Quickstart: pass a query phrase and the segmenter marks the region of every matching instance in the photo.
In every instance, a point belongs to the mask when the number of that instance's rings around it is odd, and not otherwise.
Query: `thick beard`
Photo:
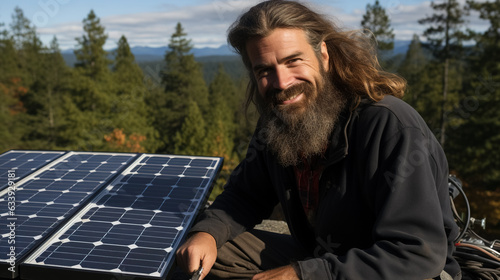
[[[269,93],[272,97],[266,101],[262,100],[266,105],[262,111],[263,136],[270,149],[277,157],[280,164],[284,166],[297,165],[301,158],[308,158],[315,155],[319,155],[323,153],[327,147],[330,134],[338,121],[338,117],[344,108],[346,103],[346,98],[336,89],[331,81],[323,71],[322,76],[321,86],[314,98],[315,88],[311,83],[305,82],[298,85],[277,93]],[[295,106],[287,106],[286,109],[281,109],[275,105],[281,99],[293,96],[299,92],[304,92],[306,100],[305,104],[301,104],[306,108],[302,108]],[[302,109],[302,113],[297,113],[300,109]]]

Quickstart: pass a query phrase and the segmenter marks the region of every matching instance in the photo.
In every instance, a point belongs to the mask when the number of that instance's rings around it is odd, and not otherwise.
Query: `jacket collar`
[[[357,117],[360,111],[367,106],[375,102],[368,99],[362,98],[357,105],[355,100],[351,100],[351,101],[346,107],[340,115],[337,124],[334,128],[330,136],[329,141],[329,147],[326,152],[325,159],[324,163],[325,167],[336,163],[348,155],[349,143],[349,137],[351,134],[353,120]]]
[[[325,154],[326,158],[325,159],[324,165],[327,166],[334,164],[347,156],[348,152],[348,129],[353,113],[350,109],[345,109],[340,115],[337,124],[330,135],[329,142],[329,146]]]

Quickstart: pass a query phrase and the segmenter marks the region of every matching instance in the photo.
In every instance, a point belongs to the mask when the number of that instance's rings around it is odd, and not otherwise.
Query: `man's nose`
[[[291,72],[287,67],[279,66],[275,69],[275,75],[273,83],[273,87],[276,89],[283,90],[287,88],[291,85],[293,84],[293,76]]]

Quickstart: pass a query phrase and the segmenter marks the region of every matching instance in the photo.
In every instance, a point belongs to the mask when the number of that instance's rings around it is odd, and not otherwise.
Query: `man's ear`
[[[330,70],[329,69],[329,56],[327,47],[325,42],[323,41],[321,44],[321,61],[323,65],[323,69],[326,71]]]

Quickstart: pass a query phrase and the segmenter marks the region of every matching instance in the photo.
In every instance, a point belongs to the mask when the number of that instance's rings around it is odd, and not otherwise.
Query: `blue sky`
[[[121,35],[126,35],[130,46],[146,46],[157,47],[167,45],[177,22],[181,23],[195,47],[217,47],[226,43],[225,36],[227,28],[237,17],[241,12],[259,1],[255,0],[183,0],[179,1],[163,0],[23,0],[0,0],[0,23],[4,23],[8,28],[15,6],[21,7],[25,15],[37,29],[39,35],[44,43],[48,45],[51,39],[56,36],[62,49],[74,48],[76,44],[75,37],[81,37],[83,33],[82,22],[92,8],[100,19],[109,37],[105,48],[114,48]],[[380,4],[384,7],[391,18],[393,28],[397,40],[411,40],[413,34],[422,34],[423,27],[417,23],[417,20],[431,14],[430,1],[416,0],[379,0]],[[317,10],[332,17],[336,22],[347,29],[355,29],[360,27],[360,23],[367,4],[376,2],[372,0],[309,0],[308,3]],[[489,24],[472,15],[469,25],[474,29],[484,29]]]

